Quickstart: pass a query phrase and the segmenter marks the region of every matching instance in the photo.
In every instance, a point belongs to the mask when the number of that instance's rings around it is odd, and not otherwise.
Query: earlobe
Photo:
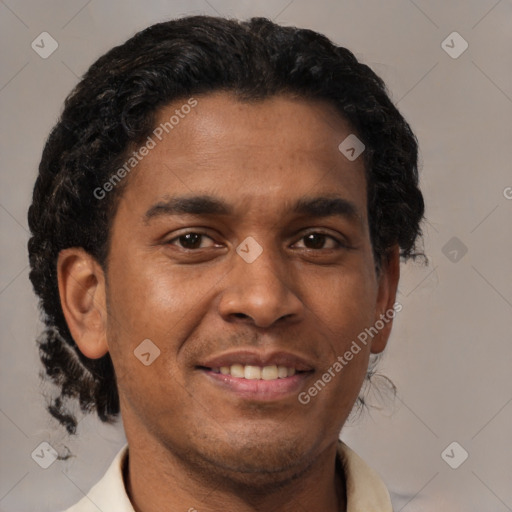
[[[393,321],[396,311],[395,307],[397,290],[400,274],[400,255],[399,246],[396,245],[384,256],[379,277],[379,287],[377,299],[375,321],[375,326],[379,333],[372,339],[371,352],[375,354],[380,353],[385,349],[390,335]]]
[[[94,257],[81,248],[74,247],[62,250],[59,254],[57,263],[58,283],[60,299],[64,315],[69,329],[74,340],[82,353],[88,358],[95,359],[102,357],[108,352],[108,347],[106,334],[107,330],[106,299],[105,281],[103,271],[101,267]]]

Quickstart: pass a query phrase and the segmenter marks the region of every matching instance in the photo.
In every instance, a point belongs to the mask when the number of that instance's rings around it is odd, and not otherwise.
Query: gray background
[[[40,365],[34,340],[40,329],[37,306],[28,278],[26,214],[44,141],[60,112],[64,98],[94,60],[147,25],[193,12],[241,17],[266,16],[282,24],[302,26],[323,32],[337,43],[348,47],[387,81],[393,99],[412,126],[421,143],[422,185],[426,200],[425,248],[431,263],[427,267],[412,263],[403,266],[399,297],[402,307],[380,370],[398,385],[398,398],[382,410],[376,410],[345,427],[341,437],[380,472],[391,491],[396,511],[476,511],[503,512],[512,510],[512,390],[511,377],[512,289],[510,224],[512,219],[511,125],[512,103],[512,4],[509,0],[455,1],[329,1],[279,0],[255,2],[228,0],[101,2],[50,0],[45,2],[0,0],[2,59],[0,82],[1,128],[1,174],[0,211],[1,233],[0,298],[1,315],[0,482],[0,511],[55,511],[75,503],[103,473],[124,441],[121,425],[105,426],[89,416],[80,421],[78,437],[69,440],[45,411],[41,393],[46,389],[39,379]],[[42,470],[30,455],[43,440],[62,451],[66,445],[76,456]],[[51,56],[43,60],[31,47],[31,42],[45,30],[60,44]],[[454,440],[470,454],[467,460],[455,470],[440,455]],[[470,44],[467,50],[454,59],[440,45],[455,30]],[[458,447],[448,455],[456,463],[463,450]],[[447,41],[457,52],[461,43]]]

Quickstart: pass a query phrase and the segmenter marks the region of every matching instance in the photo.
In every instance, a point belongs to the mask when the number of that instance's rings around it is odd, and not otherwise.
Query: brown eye
[[[202,233],[194,232],[189,232],[181,235],[167,242],[172,245],[177,245],[185,249],[190,250],[198,249],[202,248],[201,243],[206,239],[213,241],[210,237]]]
[[[325,243],[326,236],[321,234],[310,234],[306,236],[305,235],[304,239],[306,243],[305,244],[308,248],[319,249],[323,248],[323,247]]]
[[[344,245],[332,236],[322,233],[316,233],[310,233],[302,237],[301,240],[304,240],[304,244],[307,249],[321,250],[322,249],[335,249]],[[330,247],[325,247],[326,242],[330,242]]]

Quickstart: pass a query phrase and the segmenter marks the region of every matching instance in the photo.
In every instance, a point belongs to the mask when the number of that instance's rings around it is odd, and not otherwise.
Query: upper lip
[[[314,370],[314,366],[303,357],[289,352],[277,351],[265,353],[252,350],[237,350],[228,352],[203,360],[198,366],[209,368],[218,368],[237,364],[258,366],[263,367],[267,366],[278,365],[294,368],[298,371],[310,371]]]

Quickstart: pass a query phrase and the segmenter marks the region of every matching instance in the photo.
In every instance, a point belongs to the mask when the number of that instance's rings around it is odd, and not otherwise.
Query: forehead
[[[290,204],[302,196],[337,195],[355,203],[362,218],[366,215],[366,188],[363,157],[350,161],[337,149],[341,142],[354,132],[349,124],[328,102],[279,96],[252,102],[242,102],[228,92],[194,96],[195,106],[191,108],[189,98],[174,102],[159,110],[151,136],[153,148],[140,160],[131,176],[125,195],[134,209],[177,195],[213,195],[239,207],[263,210],[285,203]]]

